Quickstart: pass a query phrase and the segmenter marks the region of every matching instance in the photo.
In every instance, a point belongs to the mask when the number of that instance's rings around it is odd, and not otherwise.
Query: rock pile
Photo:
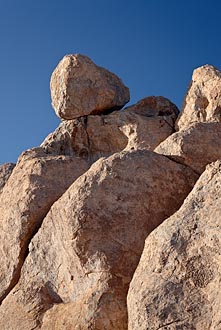
[[[106,330],[171,329],[219,330],[221,322],[221,300],[218,294],[221,279],[220,260],[221,249],[219,220],[221,192],[220,172],[221,144],[221,125],[219,117],[219,84],[220,72],[209,65],[194,71],[192,84],[184,102],[184,107],[177,120],[178,108],[165,97],[147,97],[135,104],[118,112],[129,100],[129,91],[117,76],[93,63],[88,57],[81,55],[68,55],[60,62],[52,75],[51,82],[52,103],[56,113],[62,120],[60,126],[44,140],[40,147],[28,150],[21,155],[16,165],[8,164],[0,166],[0,249],[1,253],[0,274],[0,330]]]

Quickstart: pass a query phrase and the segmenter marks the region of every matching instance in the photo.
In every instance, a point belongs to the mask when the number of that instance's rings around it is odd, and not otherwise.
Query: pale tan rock
[[[208,166],[202,175],[178,212],[177,212],[158,227],[147,237],[144,250],[130,286],[128,297],[129,330],[147,330],[166,329],[175,330],[179,329],[198,330],[220,330],[221,320],[221,297],[220,293],[221,271],[221,170],[221,160]]]
[[[0,268],[0,303],[13,287],[19,279],[21,267],[27,252],[27,247],[30,240],[40,225],[52,205],[76,179],[79,176],[87,170],[88,165],[84,160],[67,156],[58,156],[46,155],[40,147],[23,153],[7,182],[0,196],[0,253],[1,257]]]
[[[52,74],[50,86],[51,90],[52,105],[57,115],[63,119],[72,119],[91,114],[99,114],[116,109],[120,109],[129,101],[130,97],[129,89],[125,87],[122,81],[114,74],[105,69],[100,67],[93,63],[91,59],[86,56],[78,54],[66,55],[60,62]]]
[[[54,203],[44,220],[42,226],[29,245],[29,254],[22,269],[21,278],[16,286],[3,302],[0,308],[0,329],[5,330],[30,330],[34,328],[44,330],[70,330],[74,329],[89,330],[127,330],[127,320],[126,297],[129,284],[140,257],[146,236],[166,218],[177,210],[192,187],[197,178],[193,171],[162,156],[145,150],[118,152],[107,159],[100,159],[66,191],[58,201]],[[7,319],[3,318],[7,311]]]
[[[15,166],[15,164],[13,163],[7,163],[0,165],[0,194],[4,186],[11,174]]]
[[[192,168],[196,173],[201,174],[205,169],[206,165],[219,159],[221,159],[221,123],[195,123],[189,127],[175,133],[171,135],[165,140],[160,144],[159,144],[155,150],[155,152],[165,155],[178,162],[186,165]]]
[[[107,115],[95,116],[89,116],[73,120],[63,121],[58,128],[45,139],[41,146],[50,154],[56,154],[75,155],[84,158],[90,163],[94,162],[102,156],[106,157],[112,154],[120,151],[127,147],[127,149],[136,149],[143,148],[152,150],[161,142],[174,132],[174,123],[178,113],[177,107],[167,99],[162,97],[147,97],[136,104],[121,111],[117,111]]]
[[[184,129],[194,123],[199,122],[221,122],[221,72],[214,67],[210,65],[205,65],[194,70],[191,83],[184,99],[182,110],[176,124],[178,130]]]

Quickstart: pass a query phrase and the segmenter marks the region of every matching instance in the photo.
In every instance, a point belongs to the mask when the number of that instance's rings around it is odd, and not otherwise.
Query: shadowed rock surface
[[[7,163],[0,165],[0,194],[2,190],[7,181],[11,174],[15,166],[15,164],[13,163]]]

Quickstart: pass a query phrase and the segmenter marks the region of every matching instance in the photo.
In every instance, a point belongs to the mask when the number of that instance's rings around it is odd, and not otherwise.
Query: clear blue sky
[[[200,1],[194,0],[49,0],[0,0],[0,100],[1,122],[0,138],[1,144],[0,163],[9,162],[14,162],[22,151],[40,144],[46,136],[58,126],[59,122],[51,106],[49,84],[51,73],[58,62],[65,54],[80,53],[87,55],[99,65],[111,70],[121,77],[131,92],[131,104],[146,96],[159,95],[167,97],[180,108],[194,68],[207,63],[212,64],[221,69],[221,22],[220,18],[221,8],[221,0]]]

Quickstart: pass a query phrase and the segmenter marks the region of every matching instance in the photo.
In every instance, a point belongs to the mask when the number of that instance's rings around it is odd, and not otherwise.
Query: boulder
[[[220,293],[221,271],[221,167],[221,160],[207,166],[206,170],[202,175],[180,209],[151,233],[146,240],[144,250],[130,286],[128,297],[129,330],[147,330],[166,329],[175,330],[179,329],[198,330],[219,330],[221,322],[221,297]]]
[[[32,237],[38,229],[51,206],[65,191],[75,180],[79,176],[87,170],[88,165],[84,160],[67,156],[58,156],[46,155],[40,147],[23,153],[7,182],[0,196],[0,253],[1,257],[0,270],[0,303],[18,281],[22,265],[26,256],[29,242]]]
[[[176,124],[178,130],[186,128],[192,124],[198,122],[221,122],[221,72],[214,67],[210,65],[205,65],[201,67],[194,70],[191,83],[184,99],[182,110]]]
[[[83,175],[71,185],[69,189],[55,202],[46,216],[41,227],[29,245],[29,253],[22,269],[20,280],[3,302],[0,308],[0,329],[5,330],[29,330],[33,329],[50,330],[90,330],[127,330],[127,318],[126,297],[129,284],[139,261],[146,236],[166,218],[172,214],[178,209],[193,186],[198,176],[189,168],[174,162],[161,155],[145,150],[136,150],[117,153],[106,159],[101,158]]]
[[[142,116],[151,117],[166,117],[170,119],[176,120],[179,113],[179,111],[177,107],[168,99],[164,97],[160,96],[149,96],[137,102],[136,104],[126,108],[125,110],[134,112]],[[173,121],[172,123],[169,119],[169,124],[173,126]]]
[[[11,174],[15,166],[15,164],[13,163],[7,163],[0,165],[0,194],[4,186]]]
[[[73,55],[66,55],[60,62],[54,71],[52,75],[50,84],[51,90],[52,105],[59,118],[66,119],[72,119],[92,114],[99,114],[111,111],[115,109],[120,109],[129,101],[130,97],[129,90],[117,76],[107,70],[96,65],[91,59],[86,56],[78,54]]]
[[[205,169],[206,165],[219,159],[221,159],[221,123],[195,123],[190,126],[169,136],[169,137],[160,144],[159,144],[155,150],[157,153],[165,155],[174,160],[178,162],[186,165],[192,168],[196,173],[201,174]]]
[[[136,149],[143,148],[152,150],[161,142],[174,132],[174,124],[178,114],[178,110],[176,106],[167,99],[159,96],[160,97],[147,97],[136,104],[127,108],[122,111],[116,111],[107,115],[93,115],[73,120],[64,120],[56,130],[47,137],[41,145],[45,150],[49,154],[78,156],[83,158],[91,164],[101,157],[107,157],[114,153],[121,151],[125,148],[130,149]]]

